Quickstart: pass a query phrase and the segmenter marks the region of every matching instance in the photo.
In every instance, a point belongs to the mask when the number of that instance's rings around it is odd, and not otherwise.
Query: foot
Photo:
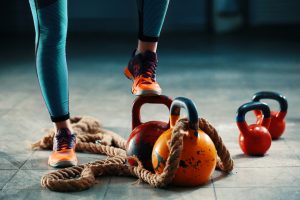
[[[63,129],[59,129],[56,135],[54,136],[53,141],[53,150],[51,154],[49,155],[48,164],[53,167],[57,167],[61,168],[64,167],[68,167],[77,165],[77,158],[75,153],[76,137],[69,129],[65,128]]]
[[[153,52],[149,51],[147,51],[144,53],[135,55],[135,50],[132,57],[124,71],[125,76],[133,81],[132,89],[132,93],[137,96],[144,95],[160,95],[161,93],[161,89],[159,85],[156,80],[156,70],[158,61],[157,58],[157,54]]]

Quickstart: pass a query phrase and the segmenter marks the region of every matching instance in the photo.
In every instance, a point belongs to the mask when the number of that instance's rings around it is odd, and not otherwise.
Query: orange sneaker
[[[162,90],[156,80],[156,70],[158,61],[157,58],[157,54],[153,52],[149,51],[147,51],[143,54],[139,54],[135,55],[135,50],[132,57],[124,71],[125,76],[133,81],[132,89],[132,93],[137,96],[144,95],[160,95]]]
[[[70,130],[66,128],[67,129],[59,129],[58,132],[53,139],[53,150],[51,154],[49,155],[48,164],[53,167],[57,167],[61,168],[64,167],[68,167],[77,165],[77,159],[75,151],[76,139],[76,138],[75,134],[72,134]]]

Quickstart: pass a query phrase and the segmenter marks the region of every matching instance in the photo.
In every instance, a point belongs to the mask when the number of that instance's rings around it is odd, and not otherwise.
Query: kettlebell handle
[[[187,116],[189,123],[189,128],[194,130],[198,130],[199,128],[198,115],[196,107],[193,101],[187,98],[183,97],[176,97],[172,103],[170,111],[171,114],[170,119],[170,126],[173,127],[174,127],[178,119],[179,119],[180,113],[181,108],[184,108],[187,112]]]
[[[239,128],[241,132],[248,133],[249,131],[247,122],[245,120],[245,116],[247,112],[254,110],[261,110],[263,114],[262,126],[266,127],[268,129],[270,124],[271,118],[270,119],[271,113],[270,115],[270,110],[267,104],[260,102],[248,102],[239,107],[237,111],[237,115],[236,120]]]
[[[133,103],[132,110],[132,130],[138,126],[142,124],[141,119],[140,112],[142,105],[147,104],[145,103],[154,104],[161,104],[167,106],[170,111],[170,108],[172,103],[172,99],[164,95],[158,95],[156,96],[140,96],[135,99]]]
[[[288,104],[285,96],[282,95],[278,93],[270,91],[260,91],[262,92],[255,93],[252,99],[252,101],[258,102],[259,101],[262,99],[271,99],[275,100],[279,103],[280,107],[280,112],[279,112],[277,117],[279,117],[283,119],[286,115],[287,114]],[[256,114],[258,114],[257,111]]]

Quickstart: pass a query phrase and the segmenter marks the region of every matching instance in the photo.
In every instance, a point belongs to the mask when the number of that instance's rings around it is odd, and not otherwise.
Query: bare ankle
[[[138,43],[137,51],[143,53],[147,51],[155,52],[156,54],[157,48],[158,43],[156,42],[146,42],[139,40]]]
[[[57,122],[54,123],[54,127],[56,132],[57,132],[57,130],[66,128],[70,130],[72,133],[73,131],[69,118],[68,120]]]

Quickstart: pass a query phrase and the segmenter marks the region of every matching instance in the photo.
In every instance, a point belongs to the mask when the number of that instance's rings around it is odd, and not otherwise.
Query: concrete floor
[[[33,52],[33,37],[12,39],[2,37],[0,69],[0,199],[138,199],[278,199],[300,199],[300,124],[300,100],[300,43],[298,38],[260,36],[252,37],[221,36],[214,38],[202,36],[178,37],[163,37],[161,41],[160,56],[160,65],[158,73],[158,79],[166,95],[173,97],[184,96],[193,99],[198,108],[199,115],[207,119],[217,128],[235,161],[235,170],[226,178],[216,171],[208,184],[198,188],[182,188],[154,189],[145,184],[134,184],[137,179],[121,177],[102,177],[99,183],[89,190],[77,193],[55,193],[40,187],[40,177],[54,169],[47,166],[48,151],[31,151],[28,145],[44,136],[43,128],[51,127],[48,115],[41,97],[35,74]],[[133,39],[101,37],[101,41],[92,35],[91,37],[70,37],[68,51],[70,78],[70,94],[71,114],[76,115],[92,115],[101,120],[106,127],[126,137],[129,135],[131,122],[131,104],[135,97],[130,94],[131,83],[123,77],[122,72],[134,43]],[[285,95],[289,103],[286,132],[280,140],[273,142],[270,151],[263,157],[249,157],[242,154],[237,141],[239,131],[235,124],[236,109],[242,104],[250,100],[254,93],[262,90],[275,90]],[[146,105],[142,110],[142,117],[144,121],[155,119],[168,120],[168,110],[160,106]],[[97,155],[78,153],[79,161],[83,163],[105,157]],[[267,101],[273,109],[278,109],[278,105],[271,101]],[[253,117],[248,113],[247,118],[249,122],[254,122]]]

